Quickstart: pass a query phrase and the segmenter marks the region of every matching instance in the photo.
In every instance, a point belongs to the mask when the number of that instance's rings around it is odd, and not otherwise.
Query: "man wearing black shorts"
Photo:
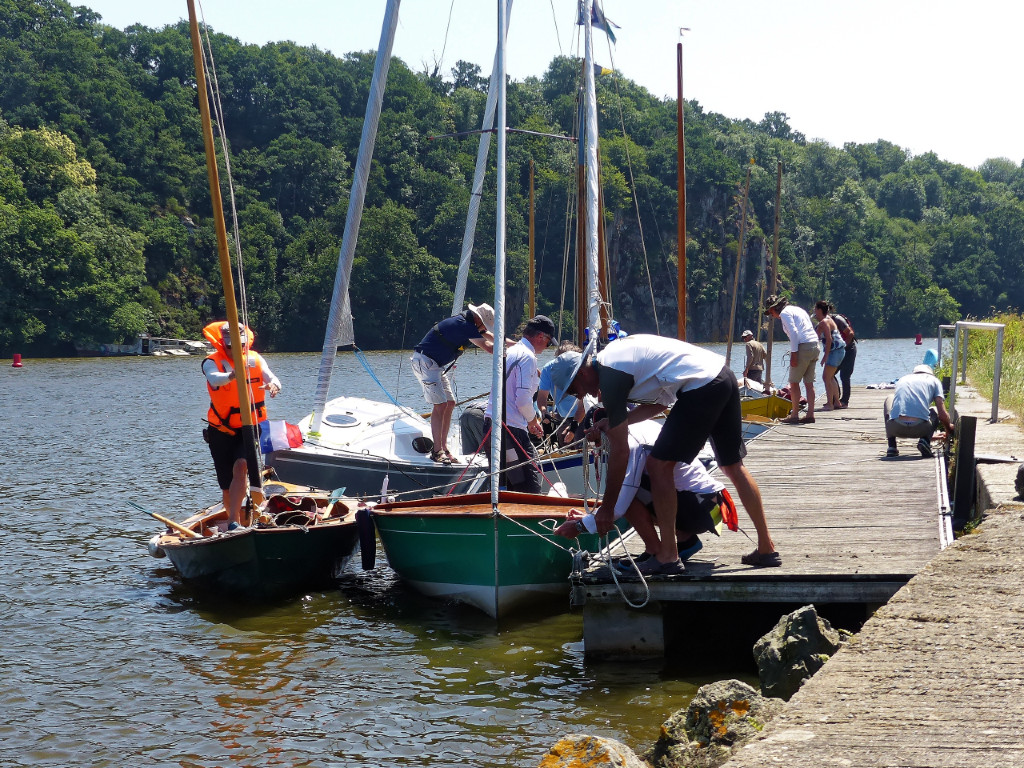
[[[689,343],[653,335],[637,334],[613,342],[595,356],[583,354],[574,370],[552,372],[557,393],[599,396],[609,416],[599,426],[608,436],[610,445],[606,492],[596,515],[599,533],[606,533],[613,525],[615,504],[624,480],[628,455],[627,427],[671,409],[646,465],[662,543],[655,557],[643,565],[647,574],[671,575],[685,571],[675,546],[675,520],[677,501],[672,473],[677,462],[690,463],[710,438],[718,463],[735,488],[758,534],[758,548],[742,558],[742,563],[755,566],[777,566],[781,563],[767,526],[759,488],[742,461],[745,451],[742,440],[740,397],[736,379],[722,356]]]

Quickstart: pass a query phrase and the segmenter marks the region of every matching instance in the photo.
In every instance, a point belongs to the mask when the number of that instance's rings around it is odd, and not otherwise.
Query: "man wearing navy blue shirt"
[[[435,324],[416,347],[411,362],[412,371],[421,384],[427,403],[432,405],[431,426],[433,445],[430,457],[433,461],[444,464],[451,464],[454,459],[446,444],[452,415],[455,405],[455,397],[447,373],[470,343],[490,353],[493,348],[493,333],[494,311],[487,303],[477,306],[469,304],[467,310]]]

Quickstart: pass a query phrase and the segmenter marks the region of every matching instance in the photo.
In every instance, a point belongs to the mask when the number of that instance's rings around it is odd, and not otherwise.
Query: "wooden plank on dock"
[[[745,463],[760,488],[771,533],[782,558],[782,567],[757,569],[740,564],[740,557],[754,548],[755,535],[734,488],[729,489],[737,503],[741,528],[748,529],[751,538],[725,530],[720,537],[703,533],[704,549],[688,563],[688,575],[647,582],[652,601],[759,601],[799,603],[822,602],[883,602],[918,572],[939,552],[941,524],[937,459],[922,458],[914,441],[900,440],[900,457],[887,459],[882,404],[891,390],[855,388],[849,408],[828,412],[817,411],[815,424],[777,425],[750,442]],[[582,587],[584,601],[623,601],[607,567],[592,567],[584,576]],[[621,587],[634,602],[646,593],[643,585],[636,582]]]

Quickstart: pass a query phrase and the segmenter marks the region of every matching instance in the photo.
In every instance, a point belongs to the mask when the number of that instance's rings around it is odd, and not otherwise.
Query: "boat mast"
[[[598,129],[595,93],[596,88],[593,56],[592,11],[594,0],[583,0],[584,10],[584,30],[585,50],[584,73],[585,88],[586,182],[587,204],[586,229],[586,246],[587,268],[586,272],[587,320],[592,338],[598,338],[600,326],[600,309],[602,301],[598,280],[600,251],[598,228],[600,224],[598,206],[599,192]]]
[[[737,253],[730,317],[728,331],[726,365],[730,366],[733,339],[740,269],[744,244],[746,216],[746,209],[749,192],[751,169],[755,160],[751,159],[747,169],[744,191],[741,206],[739,239]]]
[[[504,370],[505,306],[506,210],[506,99],[505,58],[507,17],[503,11],[502,0],[497,0],[498,38],[496,76],[497,84],[497,184],[495,252],[494,339],[491,394],[492,425],[490,451],[491,459],[491,500],[494,522],[495,616],[499,613],[499,564],[498,509],[501,457],[501,439],[504,426],[502,420],[504,393],[503,378]]]
[[[232,344],[232,362],[235,371],[247,371],[240,337],[238,316],[219,178],[208,96],[203,55],[194,0],[187,1],[194,62],[208,176],[226,309]],[[256,437],[247,375],[236,376],[243,435],[247,460],[253,462],[258,460],[256,453]]]
[[[677,146],[678,164],[677,173],[678,225],[677,238],[678,242],[677,313],[677,339],[686,341],[686,321],[687,293],[686,274],[687,270],[686,257],[686,202],[684,128],[683,74],[683,45],[681,41],[677,45]],[[680,29],[681,36],[684,29]]]
[[[491,133],[494,125],[494,115],[497,96],[497,88],[496,84],[498,63],[496,49],[495,60],[488,88],[484,114],[482,122],[475,169],[464,235],[459,268],[453,301],[452,316],[462,311],[465,298],[469,268],[473,247],[488,157]],[[506,11],[506,33],[513,0],[507,0]]]
[[[536,315],[535,286],[535,171],[533,158],[529,162],[529,285],[528,308],[528,316],[532,317]]]
[[[777,295],[778,266],[779,238],[781,199],[782,163],[777,161],[777,184],[774,217],[774,231],[773,252],[771,272],[771,282],[769,295]],[[767,354],[765,384],[771,384],[771,366],[775,319],[773,315],[769,314],[767,345]]]
[[[388,0],[377,52],[350,195],[350,199],[340,252],[313,407],[313,414],[309,433],[318,434],[326,402],[338,346],[354,344],[349,289],[351,271],[382,103],[398,19],[399,0]]]

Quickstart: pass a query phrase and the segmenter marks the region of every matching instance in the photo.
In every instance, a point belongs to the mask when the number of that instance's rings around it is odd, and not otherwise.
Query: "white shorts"
[[[443,372],[440,365],[429,357],[419,352],[414,352],[411,361],[411,367],[414,374],[421,384],[427,404],[435,405],[450,401],[454,402],[455,398],[448,378]]]

